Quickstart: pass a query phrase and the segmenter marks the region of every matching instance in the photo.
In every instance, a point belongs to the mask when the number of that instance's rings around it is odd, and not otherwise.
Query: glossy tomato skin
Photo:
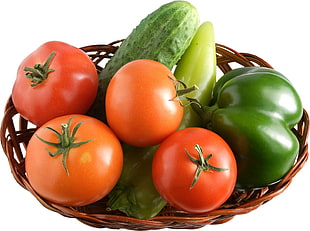
[[[94,118],[82,115],[68,115],[66,116],[58,117],[48,122],[38,129],[31,139],[27,147],[25,161],[26,171],[30,184],[37,193],[49,201],[60,204],[70,206],[80,206],[92,203],[106,196],[112,189],[119,179],[122,170],[123,162],[123,155],[121,146],[119,141],[112,131],[102,122]],[[55,133],[45,127],[49,126],[61,133],[60,124],[66,122],[73,116],[70,128],[70,131],[80,122],[84,121],[77,131],[75,138],[75,142],[82,142],[93,139],[87,143],[83,144],[79,147],[71,148],[67,158],[67,173],[62,162],[63,155],[59,155],[54,157],[50,156],[47,151],[55,152],[56,148],[46,144],[37,138],[38,136],[45,140],[52,142],[58,142],[59,140]]]
[[[89,57],[81,50],[68,44],[57,41],[51,41],[42,45],[23,60],[18,69],[16,80],[13,87],[12,96],[13,102],[17,110],[22,116],[36,125],[39,126],[53,118],[64,115],[76,113],[79,114],[85,114],[93,103],[97,92],[98,84],[98,77],[96,69]],[[30,80],[25,77],[27,71],[23,71],[25,67],[32,67],[36,64],[44,64],[52,52],[56,52],[50,63],[49,68],[54,70],[49,73],[47,79],[40,84],[34,87],[30,86]]]
[[[185,128],[174,133],[161,143],[153,158],[152,172],[153,180],[156,188],[161,195],[168,203],[177,208],[190,213],[204,213],[216,209],[226,201],[233,191],[236,181],[237,170],[234,156],[230,148],[224,140],[216,134],[206,129],[200,128]],[[212,157],[207,161],[211,165],[226,170],[220,171],[211,170],[201,172],[196,184],[191,188],[197,167],[186,154],[185,149],[196,159],[199,159],[198,153],[194,148],[196,144],[200,145],[203,151],[204,158],[212,153]]]
[[[152,60],[140,59],[131,62],[125,65],[120,69],[116,73],[108,85],[106,96],[106,112],[108,124],[121,140],[131,145],[141,147],[151,146],[160,143],[166,137],[177,129],[182,119],[183,113],[183,108],[178,100],[173,100],[176,96],[176,85],[175,78],[169,69],[161,63]]]

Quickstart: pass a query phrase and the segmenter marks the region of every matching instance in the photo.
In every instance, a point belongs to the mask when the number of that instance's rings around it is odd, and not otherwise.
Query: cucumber
[[[105,113],[105,96],[107,87],[111,79],[119,68],[131,61],[138,59],[151,59],[162,63],[170,69],[176,64],[189,45],[199,25],[199,16],[196,8],[186,1],[174,1],[163,5],[143,19],[140,23],[122,43],[111,59],[107,63],[103,70],[99,75],[99,85],[97,95],[95,101],[88,114],[106,122]]]

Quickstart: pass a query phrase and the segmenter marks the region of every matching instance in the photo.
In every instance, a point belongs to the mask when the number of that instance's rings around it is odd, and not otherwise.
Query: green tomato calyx
[[[170,100],[178,100],[182,106],[186,106],[192,103],[195,103],[196,101],[196,100],[186,96],[186,94],[188,94],[194,91],[199,90],[198,86],[196,85],[191,86],[193,87],[188,87],[185,83],[170,76],[169,77],[175,84],[176,97]],[[183,101],[184,100],[188,102],[189,103],[184,104]]]
[[[73,148],[80,147],[80,146],[89,142],[93,140],[94,139],[90,139],[86,141],[80,142],[75,143],[74,141],[76,133],[79,128],[83,123],[83,121],[79,123],[73,128],[71,136],[70,133],[70,126],[71,122],[74,117],[71,117],[68,121],[67,123],[62,123],[61,126],[62,129],[62,133],[60,133],[54,129],[50,127],[45,128],[50,130],[56,134],[59,140],[60,141],[56,143],[47,141],[43,139],[37,135],[36,136],[38,139],[46,144],[54,147],[57,148],[57,151],[53,153],[47,149],[48,154],[52,157],[59,156],[57,155],[63,154],[62,162],[65,170],[69,176],[69,172],[67,166],[67,157],[72,147]]]
[[[186,150],[185,151],[190,160],[195,164],[196,164],[197,167],[194,178],[191,184],[190,189],[192,189],[197,182],[202,171],[210,172],[215,171],[226,171],[229,169],[225,168],[220,168],[213,166],[207,162],[212,158],[213,155],[211,154],[205,157],[203,155],[203,151],[200,145],[196,144],[194,148],[198,152],[199,156],[199,159],[194,159],[196,158],[192,157],[190,153]]]
[[[30,80],[31,83],[30,86],[33,87],[37,86],[46,80],[50,72],[54,71],[54,69],[49,68],[51,62],[53,58],[56,54],[56,52],[52,52],[49,56],[45,63],[43,65],[41,64],[36,64],[32,67],[24,67],[24,71],[26,71],[25,77]]]

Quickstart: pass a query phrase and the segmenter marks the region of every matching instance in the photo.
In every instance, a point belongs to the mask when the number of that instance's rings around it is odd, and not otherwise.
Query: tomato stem
[[[197,85],[191,86],[193,87],[188,87],[184,82],[175,79],[170,76],[169,77],[170,79],[174,81],[175,85],[176,95],[176,97],[170,100],[178,100],[182,106],[185,106],[194,102],[195,102],[195,99],[190,98],[186,96],[185,95],[199,89]],[[184,100],[185,100],[190,103],[186,104],[185,104],[181,101]]]
[[[52,52],[49,56],[45,63],[43,65],[41,64],[36,64],[32,67],[24,67],[24,71],[28,71],[27,72],[25,75],[26,78],[30,79],[31,84],[29,85],[32,87],[34,87],[40,84],[47,79],[49,73],[53,71],[54,71],[54,69],[50,69],[49,66],[53,58],[56,54],[56,52]]]
[[[197,151],[199,155],[199,159],[196,159],[190,155],[190,154],[186,149],[185,151],[190,160],[195,164],[196,164],[197,167],[194,178],[191,184],[190,189],[192,189],[197,182],[202,171],[211,172],[213,171],[211,170],[218,171],[225,171],[229,170],[225,168],[220,168],[213,166],[207,162],[212,158],[212,154],[207,155],[209,156],[204,157],[203,155],[203,151],[200,145],[196,144],[194,147],[196,151]]]
[[[198,86],[195,85],[191,87],[187,87],[183,89],[179,89],[175,92],[177,92],[177,96],[182,96],[191,92],[199,89]]]
[[[69,146],[70,144],[70,137],[69,128],[68,124],[63,123],[62,125],[61,123],[62,130],[62,134],[64,134],[59,137],[62,139],[61,142],[63,148],[65,148]]]
[[[67,166],[67,157],[71,148],[75,148],[80,146],[93,140],[94,139],[90,139],[86,141],[76,143],[74,142],[76,133],[79,128],[83,123],[83,121],[82,121],[75,126],[72,131],[72,133],[70,136],[70,126],[71,122],[74,117],[70,117],[70,118],[67,123],[62,123],[61,125],[62,131],[62,133],[60,133],[54,129],[50,127],[45,128],[50,130],[58,136],[59,142],[56,143],[47,141],[43,139],[36,134],[36,136],[39,140],[48,145],[57,148],[57,151],[53,153],[47,149],[48,154],[52,157],[59,156],[57,155],[63,154],[62,162],[65,170],[69,176],[69,172]]]

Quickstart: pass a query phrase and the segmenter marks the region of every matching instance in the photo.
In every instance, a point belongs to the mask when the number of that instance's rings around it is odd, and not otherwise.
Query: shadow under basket
[[[283,192],[290,184],[293,178],[303,166],[308,158],[308,148],[307,137],[309,129],[309,120],[307,112],[304,110],[303,117],[293,130],[300,143],[300,151],[296,162],[291,170],[277,183],[265,188],[249,191],[239,191],[235,190],[229,199],[218,209],[202,214],[189,214],[178,210],[168,205],[155,217],[144,220],[128,217],[122,213],[117,211],[107,211],[105,198],[93,204],[80,207],[68,207],[52,203],[39,196],[33,189],[29,183],[25,171],[25,148],[36,128],[18,114],[10,97],[6,106],[1,128],[1,142],[4,152],[7,156],[11,171],[15,179],[22,187],[31,192],[36,199],[45,207],[64,216],[76,218],[80,221],[90,226],[97,227],[118,229],[121,228],[133,230],[143,230],[169,228],[181,229],[189,229],[200,228],[208,224],[217,224],[224,223],[232,219],[236,215],[245,214],[257,208]],[[237,67],[248,66],[262,66],[272,68],[269,64],[262,59],[254,55],[246,53],[239,53],[223,45],[217,44],[217,62],[218,70],[225,73]],[[120,40],[107,45],[97,45],[82,47],[81,49],[87,53],[97,67],[97,71],[100,72],[104,64],[115,52],[122,41]]]

